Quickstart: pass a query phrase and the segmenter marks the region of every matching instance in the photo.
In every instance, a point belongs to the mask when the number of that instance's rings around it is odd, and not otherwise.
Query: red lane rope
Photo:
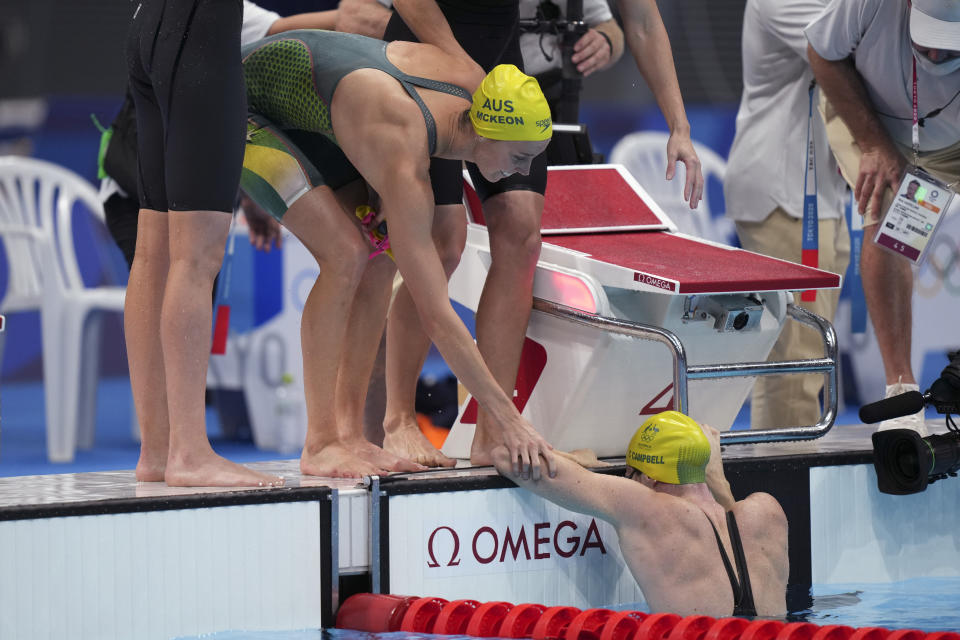
[[[914,629],[889,630],[878,627],[855,628],[843,625],[819,625],[807,622],[786,623],[776,620],[757,619],[752,621],[735,617],[718,618],[701,615],[683,617],[672,613],[647,614],[635,611],[616,612],[599,608],[582,610],[575,607],[551,607],[528,603],[516,605],[500,601],[483,603],[473,600],[449,601],[439,598],[364,593],[351,596],[338,608],[336,628],[375,632],[405,632],[463,635],[485,638],[528,638],[534,640],[960,640],[960,633],[943,631],[928,633]]]

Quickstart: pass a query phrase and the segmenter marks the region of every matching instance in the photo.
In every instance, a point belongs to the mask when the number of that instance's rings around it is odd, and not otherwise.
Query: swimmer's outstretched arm
[[[541,476],[541,457],[546,461],[549,473],[555,473],[555,457],[549,444],[519,413],[512,401],[501,388],[485,364],[473,339],[450,303],[445,274],[432,237],[434,202],[428,173],[429,161],[421,113],[412,100],[391,105],[389,115],[381,117],[367,117],[363,127],[345,127],[337,132],[338,140],[348,157],[382,199],[384,214],[390,228],[391,245],[398,268],[414,301],[423,327],[457,377],[501,427],[502,442],[509,449],[517,473],[538,480]],[[371,108],[370,101],[359,101],[343,110],[348,120],[354,115],[346,113],[350,108],[360,111]]]
[[[522,487],[569,510],[604,519],[617,527],[623,524],[634,523],[639,509],[647,515],[655,508],[655,492],[639,483],[624,477],[596,473],[587,469],[564,455],[557,455],[557,473],[555,477],[544,478],[538,482],[532,482],[517,475],[511,468],[509,454],[504,447],[496,447],[493,451],[494,464],[500,473]]]

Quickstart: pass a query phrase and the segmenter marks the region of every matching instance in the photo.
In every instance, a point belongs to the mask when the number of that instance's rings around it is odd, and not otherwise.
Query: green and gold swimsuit
[[[415,87],[439,91],[471,100],[469,92],[457,85],[405,74],[387,59],[385,42],[353,34],[316,30],[298,30],[275,35],[243,47],[242,53],[249,112],[247,143],[241,187],[278,220],[297,199],[314,187],[324,185],[336,189],[360,177],[336,144],[330,110],[331,101],[341,79],[355,70],[371,68],[382,71],[397,79],[422,111],[426,124],[430,154],[435,153],[437,125]]]

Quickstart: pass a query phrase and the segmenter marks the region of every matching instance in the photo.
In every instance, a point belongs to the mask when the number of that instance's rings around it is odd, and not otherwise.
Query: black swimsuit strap
[[[398,79],[407,92],[420,108],[427,125],[429,152],[432,157],[436,149],[436,141],[437,137],[435,119],[414,87],[420,87],[449,94],[472,102],[472,98],[466,90],[456,85],[448,83],[406,74],[402,74]]]
[[[429,154],[433,155],[436,149],[437,136],[435,119],[414,87],[419,87],[444,93],[462,98],[472,103],[472,95],[466,90],[454,84],[408,74],[402,71],[390,61],[386,54],[386,50],[389,43],[384,42],[380,54],[382,58],[382,64],[387,68],[380,68],[395,77],[419,107],[424,117],[427,129]]]
[[[727,523],[738,574],[739,573],[741,592],[738,606],[733,615],[740,615],[753,616],[757,615],[751,583],[749,577],[745,555],[736,519],[732,511],[727,513]]]
[[[733,567],[723,545],[722,541],[716,528],[712,521],[707,515],[707,519],[713,529],[721,557],[729,579],[733,593],[734,605],[734,613],[739,609],[743,594],[740,583],[737,579],[737,575],[734,572]]]
[[[422,77],[404,74],[403,80],[410,83],[412,85],[448,94],[465,99],[469,102],[472,102],[472,96],[466,89],[454,84]]]

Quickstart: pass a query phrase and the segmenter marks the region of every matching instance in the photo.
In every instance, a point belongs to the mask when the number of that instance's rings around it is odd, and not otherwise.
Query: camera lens
[[[747,324],[749,320],[749,315],[746,311],[741,311],[734,319],[733,324],[733,328],[738,331],[743,329]]]
[[[900,440],[895,446],[893,460],[899,476],[903,481],[909,483],[915,481],[919,473],[919,462],[916,448],[913,442],[909,440]]]
[[[928,483],[928,474],[932,461],[929,445],[917,432],[910,429],[894,429],[875,432],[872,436],[874,448],[874,466],[877,474],[879,490],[884,493],[900,495],[914,493],[924,490]]]

